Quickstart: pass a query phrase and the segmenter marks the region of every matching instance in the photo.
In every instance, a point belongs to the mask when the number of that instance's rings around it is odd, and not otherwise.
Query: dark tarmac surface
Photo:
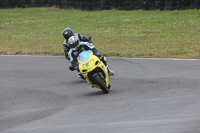
[[[85,82],[79,79],[76,72],[71,72],[68,68],[68,61],[63,57],[22,56],[0,56],[0,133],[200,133],[200,60],[181,60],[159,59],[140,59],[118,58],[108,58],[108,63],[111,69],[115,70],[116,74],[114,77],[111,77],[111,90],[109,94],[103,94],[102,91],[91,87]]]

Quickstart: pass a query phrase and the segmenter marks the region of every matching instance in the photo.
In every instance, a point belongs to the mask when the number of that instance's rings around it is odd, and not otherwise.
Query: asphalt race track
[[[0,133],[200,133],[200,60],[158,59],[140,59],[118,58],[108,58],[108,63],[111,68],[116,71],[116,75],[111,78],[111,90],[109,94],[104,94],[99,90],[91,87],[85,82],[79,79],[76,72],[73,72],[68,69],[68,61],[63,57],[31,56],[0,56]]]

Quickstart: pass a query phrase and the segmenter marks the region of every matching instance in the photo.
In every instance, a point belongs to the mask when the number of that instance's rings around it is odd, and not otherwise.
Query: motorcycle
[[[91,86],[102,90],[105,94],[109,93],[110,88],[111,86],[109,82],[109,76],[107,68],[101,60],[96,56],[95,56],[91,50],[87,50],[89,51],[84,51],[80,53],[77,59],[78,59],[79,68],[80,72],[84,78]]]

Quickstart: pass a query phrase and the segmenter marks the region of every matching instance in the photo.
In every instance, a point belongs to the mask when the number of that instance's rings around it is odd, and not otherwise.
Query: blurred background
[[[174,10],[193,9],[200,9],[200,0],[0,0],[0,8],[17,8],[36,7],[50,7],[54,6],[58,8],[67,9],[74,9],[90,11],[101,10],[108,10],[112,9],[123,10],[137,10],[141,9],[146,10]]]

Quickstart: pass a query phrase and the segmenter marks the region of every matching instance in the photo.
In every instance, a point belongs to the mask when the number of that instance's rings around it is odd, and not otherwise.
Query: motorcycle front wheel
[[[95,77],[94,75],[94,79],[96,83],[101,89],[105,94],[109,93],[108,87],[107,87],[105,82],[104,82],[100,77],[98,73]]]

